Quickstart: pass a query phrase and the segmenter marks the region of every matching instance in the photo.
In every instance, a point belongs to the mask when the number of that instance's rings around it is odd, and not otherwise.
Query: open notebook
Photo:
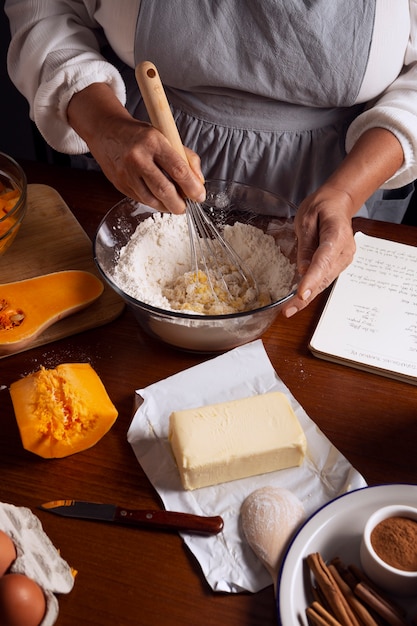
[[[417,385],[417,247],[368,236],[360,232],[355,235],[357,249],[353,262],[336,280],[318,324],[308,347],[315,356],[411,383]]]

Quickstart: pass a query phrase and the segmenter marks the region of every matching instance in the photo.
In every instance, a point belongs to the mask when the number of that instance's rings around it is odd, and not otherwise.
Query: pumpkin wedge
[[[11,384],[10,391],[15,414],[22,442],[24,448],[44,458],[61,458],[88,449],[97,443],[110,429],[119,414],[111,401],[100,378],[89,363],[59,364],[55,369],[46,369],[42,367],[37,371]]]
[[[103,291],[104,287],[102,282],[90,272],[79,270],[68,270],[48,274],[16,282],[0,285],[0,355],[6,355],[25,348],[48,327],[60,320],[86,307],[99,298]]]

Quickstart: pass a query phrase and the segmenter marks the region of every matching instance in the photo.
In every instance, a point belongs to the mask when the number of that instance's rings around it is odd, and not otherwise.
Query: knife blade
[[[127,509],[117,505],[73,500],[58,500],[40,504],[41,509],[60,516],[71,518],[84,519],[107,522],[131,526],[146,527],[164,530],[174,530],[202,534],[218,534],[223,528],[223,519],[219,516],[201,516],[187,513],[163,510],[141,509]]]

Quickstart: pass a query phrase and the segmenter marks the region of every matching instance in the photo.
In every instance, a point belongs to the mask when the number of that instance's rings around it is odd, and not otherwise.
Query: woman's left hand
[[[283,309],[284,316],[290,317],[308,305],[314,298],[331,284],[334,280],[352,262],[355,251],[355,245],[352,226],[352,218],[371,195],[401,167],[404,157],[401,144],[394,134],[383,128],[374,127],[364,132],[360,137],[350,152],[326,182],[301,203],[295,218],[295,227],[298,240],[298,271],[302,277],[299,283],[296,296],[287,303]]]
[[[301,203],[295,218],[295,228],[298,241],[297,266],[301,277],[295,297],[285,305],[282,312],[285,317],[290,317],[305,307],[320,293],[329,286],[340,273],[351,263],[355,250],[351,216],[354,211],[350,197],[344,192],[325,186],[309,196]]]

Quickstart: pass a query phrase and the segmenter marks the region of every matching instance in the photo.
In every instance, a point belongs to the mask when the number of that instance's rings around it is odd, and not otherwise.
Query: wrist
[[[373,128],[366,131],[358,140],[342,163],[328,179],[325,184],[340,192],[345,192],[350,198],[355,213],[373,193],[395,174],[402,165],[404,160],[404,153],[400,142],[393,133],[383,128]]]
[[[339,221],[344,216],[348,222],[357,212],[355,201],[347,189],[338,186],[329,179],[313,193],[303,200],[296,215],[296,220],[299,213],[309,216],[314,222],[320,214],[320,219],[336,217]]]
[[[67,107],[67,117],[69,125],[85,140],[87,144],[96,136],[100,134],[102,128],[108,129],[112,121],[116,119],[131,119],[131,116],[110,87],[104,83],[94,83],[73,95]]]

